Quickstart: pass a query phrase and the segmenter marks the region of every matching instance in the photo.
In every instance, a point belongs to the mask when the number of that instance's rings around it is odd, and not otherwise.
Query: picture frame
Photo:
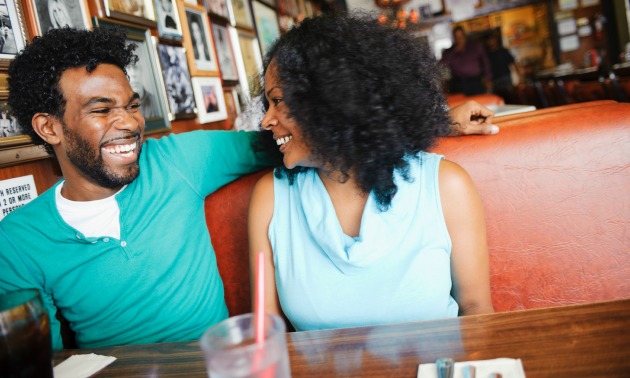
[[[222,79],[225,81],[239,81],[238,69],[236,64],[236,60],[230,38],[230,34],[227,26],[219,25],[213,22],[212,26],[212,30]]]
[[[265,4],[269,6],[270,7],[275,8],[276,6],[276,2],[282,1],[280,0],[258,0]]]
[[[153,0],[103,0],[106,16],[113,19],[124,21],[156,29],[157,25]]]
[[[251,97],[252,94],[260,88],[260,71],[262,67],[262,56],[256,34],[240,30],[235,32],[237,36],[235,46],[238,50],[237,55],[237,66],[239,69],[240,82],[246,96]]]
[[[234,129],[236,120],[241,111],[237,93],[235,88],[224,88],[224,94],[226,106],[227,118],[229,121],[229,129]]]
[[[214,43],[210,31],[210,21],[203,6],[188,4],[180,1],[178,4],[182,19],[183,43],[186,50],[187,57],[191,76],[219,76],[219,68],[215,52]]]
[[[228,7],[230,15],[230,22],[232,26],[235,26],[248,29],[253,30],[254,26],[252,14],[249,2],[249,0],[228,0]]]
[[[310,0],[306,0],[305,3],[305,15],[307,18],[313,16],[313,9],[312,4]]]
[[[157,54],[151,34],[150,29],[136,27],[128,25],[100,19],[94,19],[94,25],[100,27],[112,27],[116,24],[126,30],[128,43],[133,43],[137,45],[135,53],[138,57],[138,61],[135,65],[131,65],[126,67],[128,77],[133,90],[137,92],[140,96],[141,111],[145,119],[145,134],[148,134],[170,130],[170,122],[166,99],[166,93],[158,63]]]
[[[34,144],[30,136],[24,131],[15,118],[11,116],[11,112],[7,102],[8,96],[8,86],[7,81],[8,75],[0,73],[0,167],[4,167],[40,159],[52,157],[46,151],[43,146]]]
[[[226,19],[229,19],[228,0],[204,0],[204,4],[207,11],[208,12]]]
[[[169,119],[182,119],[195,118],[196,114],[196,107],[192,85],[191,77],[188,69],[187,60],[184,47],[161,44],[156,44],[158,53],[162,75],[166,91],[169,108]]]
[[[254,17],[254,21],[262,54],[264,55],[270,48],[273,44],[280,36],[280,29],[278,17],[276,10],[257,0],[253,0],[252,3]]]
[[[44,35],[48,30],[60,28],[66,26],[83,30],[90,30],[92,27],[86,0],[27,0],[25,3],[25,12],[32,15],[32,30],[34,35]]]
[[[180,17],[178,13],[177,0],[155,0],[155,12],[158,30],[160,37],[181,40],[183,36]]]
[[[28,39],[25,29],[24,18],[24,14],[19,1],[4,0],[3,2],[0,2],[0,12],[7,15],[1,18],[0,22],[7,35],[0,51],[0,70],[7,70],[10,62],[14,59],[18,52],[24,48]]]
[[[217,77],[193,77],[192,80],[194,94],[196,103],[199,104],[197,109],[198,119],[201,124],[212,122],[221,121],[227,119],[227,114],[225,100],[221,83],[221,79]]]

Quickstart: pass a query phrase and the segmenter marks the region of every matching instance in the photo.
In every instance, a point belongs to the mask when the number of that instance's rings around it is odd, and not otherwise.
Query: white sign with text
[[[37,193],[34,181],[33,175],[27,175],[29,176],[24,176],[0,181],[0,220],[1,220],[12,211],[26,204],[37,197]]]

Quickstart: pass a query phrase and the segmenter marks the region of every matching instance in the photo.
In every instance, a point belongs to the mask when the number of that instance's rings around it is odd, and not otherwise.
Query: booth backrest
[[[448,105],[452,108],[461,104],[467,101],[472,100],[477,102],[482,105],[486,106],[495,105],[504,105],[505,103],[504,99],[498,95],[492,94],[482,94],[476,95],[466,96],[462,94],[448,94],[446,97]]]
[[[553,112],[543,111],[530,112],[523,118],[496,119],[501,133],[491,136],[472,136],[441,139],[435,151],[462,165],[474,180],[483,200],[487,224],[493,303],[497,311],[524,309],[630,297],[630,104],[607,102],[596,105]],[[206,202],[207,221],[225,288],[226,301],[231,315],[251,311],[246,226],[247,205],[255,182],[263,173],[259,173],[241,178],[209,196]]]

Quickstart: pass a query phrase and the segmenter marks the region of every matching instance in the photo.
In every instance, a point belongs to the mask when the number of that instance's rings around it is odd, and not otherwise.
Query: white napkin
[[[98,355],[91,353],[93,354],[74,355],[54,367],[54,378],[86,378],[94,374],[102,369],[116,360],[116,357]]]
[[[476,378],[486,378],[492,373],[500,373],[503,378],[525,378],[524,370],[520,359],[502,358],[497,359],[473,361],[456,362],[454,365],[454,378],[463,378],[462,367],[466,365],[471,365],[475,367],[476,371]],[[437,373],[435,363],[419,364],[418,378],[437,378]]]

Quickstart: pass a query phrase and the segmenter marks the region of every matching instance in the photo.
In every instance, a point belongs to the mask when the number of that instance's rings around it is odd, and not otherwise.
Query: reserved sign
[[[24,176],[0,181],[0,220],[1,220],[12,211],[26,204],[37,197],[37,193],[34,181],[33,175],[27,175],[29,176]]]

